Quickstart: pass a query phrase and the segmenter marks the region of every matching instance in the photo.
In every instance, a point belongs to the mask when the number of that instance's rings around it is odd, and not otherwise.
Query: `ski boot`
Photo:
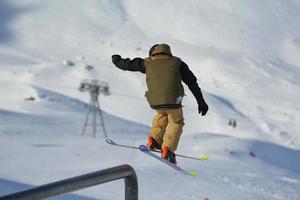
[[[167,148],[169,147],[163,147],[161,153],[161,157],[172,163],[176,165],[177,163],[176,158],[176,154],[172,152]]]
[[[147,147],[152,150],[156,149],[157,150],[161,150],[161,146],[153,137],[149,136],[148,135]]]

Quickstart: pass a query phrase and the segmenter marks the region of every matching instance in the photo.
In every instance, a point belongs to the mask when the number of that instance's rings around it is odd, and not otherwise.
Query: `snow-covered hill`
[[[0,0],[0,195],[15,191],[28,186],[41,184],[125,163],[131,164],[137,171],[140,190],[140,199],[202,199],[206,196],[210,199],[288,199],[295,200],[300,198],[300,154],[299,117],[300,105],[300,25],[300,3],[296,0],[243,0],[221,1],[191,0],[184,1],[176,0],[155,1],[145,0],[136,1],[132,0],[85,0],[46,1],[30,0]],[[196,102],[187,87],[184,102],[185,127],[178,152],[195,156],[207,153],[210,157],[208,163],[178,159],[180,166],[199,173],[199,177],[185,177],[137,151],[117,148],[105,145],[100,129],[95,140],[89,133],[81,137],[81,131],[87,112],[89,101],[89,94],[78,92],[78,86],[83,79],[96,79],[108,82],[112,95],[99,97],[110,137],[123,143],[135,145],[144,143],[154,112],[149,107],[144,97],[145,86],[144,75],[117,70],[111,63],[111,55],[117,53],[125,57],[146,57],[151,46],[160,42],[170,43],[174,55],[181,57],[190,67],[197,77],[210,109],[205,117],[198,116]],[[99,199],[119,199],[123,198],[122,182],[118,181],[80,192],[78,194]],[[237,120],[237,128],[227,126],[230,119]],[[64,199],[75,199],[74,195]],[[67,65],[70,60],[75,65]],[[87,199],[81,196],[75,196],[80,199]]]

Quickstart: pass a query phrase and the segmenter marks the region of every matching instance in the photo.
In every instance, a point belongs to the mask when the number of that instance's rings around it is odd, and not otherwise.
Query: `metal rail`
[[[123,165],[115,167],[95,172],[79,176],[51,183],[40,186],[27,190],[7,195],[0,198],[0,200],[38,200],[55,196],[74,191],[101,184],[119,179],[124,178],[125,182],[125,200],[138,200],[138,186],[137,177],[135,172],[133,168],[129,165]]]

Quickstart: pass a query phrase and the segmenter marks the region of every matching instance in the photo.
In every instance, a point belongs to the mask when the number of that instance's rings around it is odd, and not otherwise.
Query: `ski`
[[[121,144],[117,143],[112,140],[107,138],[105,141],[107,141],[105,142],[111,145],[122,147],[134,149],[140,149],[138,147],[134,146]]]
[[[108,144],[117,146],[126,148],[137,149],[141,149],[137,146],[127,145],[117,143],[112,140],[107,138],[106,140],[105,140]],[[206,161],[208,160],[208,156],[206,155],[202,155],[199,157],[193,157],[180,154],[176,154],[177,157],[180,157],[190,159],[197,160]],[[156,150],[148,150],[153,152],[156,153],[161,153],[160,151]]]
[[[139,150],[148,155],[164,163],[174,169],[182,174],[192,176],[197,176],[197,173],[193,172],[190,172],[183,169],[175,164],[172,163],[166,160],[155,154],[144,145],[140,145],[139,148]]]

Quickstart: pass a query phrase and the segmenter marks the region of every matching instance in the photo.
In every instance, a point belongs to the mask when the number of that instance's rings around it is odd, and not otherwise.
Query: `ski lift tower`
[[[80,83],[79,91],[84,92],[89,92],[90,96],[90,101],[89,108],[84,124],[82,131],[82,135],[84,135],[87,127],[89,123],[90,118],[92,115],[93,136],[94,138],[96,137],[97,125],[97,116],[101,117],[100,118],[100,124],[102,128],[104,135],[104,136],[107,140],[107,133],[104,121],[103,114],[100,108],[99,99],[99,95],[102,94],[106,95],[110,95],[109,87],[107,83],[106,82],[102,82],[95,80],[85,80]]]

